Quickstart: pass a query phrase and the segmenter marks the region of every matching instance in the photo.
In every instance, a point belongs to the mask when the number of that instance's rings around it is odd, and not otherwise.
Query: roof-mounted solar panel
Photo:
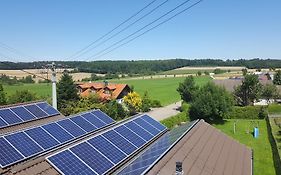
[[[47,157],[48,162],[54,167],[61,173],[66,175],[71,174],[77,173],[77,170],[69,166],[69,164],[72,164],[73,159],[78,164],[86,168],[88,174],[104,174],[109,173],[112,169],[120,164],[142,148],[146,144],[166,131],[166,127],[152,119],[148,116],[140,116],[128,121],[127,121],[100,134],[92,137],[73,146],[55,154]],[[63,156],[65,155],[69,155],[69,157]]]
[[[103,125],[98,124],[99,128],[89,122],[78,114],[61,120],[38,126],[21,131],[13,133],[0,137],[0,164],[1,168],[9,166],[13,164],[44,152],[61,145],[74,139],[85,135],[107,126],[115,121],[108,123],[103,123]],[[96,116],[91,114],[87,119],[94,121],[99,121]],[[83,115],[89,113],[94,112],[92,111],[82,113]],[[104,114],[104,118],[108,117],[110,121],[110,117]],[[90,119],[91,117],[96,119],[94,120]],[[12,157],[6,157],[8,156],[14,156]],[[5,151],[9,151],[8,153]]]
[[[59,115],[60,113],[46,102],[37,102],[35,103],[27,104],[10,107],[1,108],[0,111],[0,128],[2,128],[10,126],[27,122],[43,118]]]

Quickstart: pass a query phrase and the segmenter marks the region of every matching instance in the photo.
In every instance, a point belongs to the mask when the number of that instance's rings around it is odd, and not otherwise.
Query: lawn
[[[34,93],[40,97],[44,98],[51,97],[52,87],[50,83],[48,84],[43,83],[41,84],[35,83],[37,84],[27,84],[9,85],[5,85],[3,86],[4,90],[7,95],[8,96],[12,95],[15,91],[24,90],[28,90]]]
[[[214,125],[214,126],[231,137],[253,149],[254,155],[254,174],[257,175],[271,175],[276,174],[275,171],[273,159],[271,146],[268,137],[266,121],[264,120],[254,120],[259,126],[259,137],[255,139],[251,133],[253,129],[253,125],[250,120],[228,120],[223,124]],[[234,122],[237,121],[236,128],[236,132],[234,135],[233,130]],[[249,129],[250,127],[250,133],[246,133]]]
[[[182,81],[186,78],[184,77],[178,77],[176,78],[167,78],[147,79],[141,79],[135,80],[137,79],[131,80],[120,80],[110,81],[108,82],[123,83],[129,84],[129,86],[133,86],[135,91],[141,95],[143,95],[146,90],[151,99],[155,100],[159,100],[163,106],[176,102],[180,100],[180,96],[178,92],[176,90],[180,82],[184,82]],[[195,77],[195,80],[198,85],[203,85],[209,81],[210,81],[210,77],[206,76],[202,76],[200,77]]]

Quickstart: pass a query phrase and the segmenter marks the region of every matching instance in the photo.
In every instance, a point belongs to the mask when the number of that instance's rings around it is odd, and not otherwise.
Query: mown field
[[[268,137],[266,121],[264,120],[254,120],[257,125],[258,122],[259,130],[259,136],[258,138],[254,138],[251,132],[252,132],[254,124],[249,120],[225,120],[227,121],[223,124],[214,125],[215,127],[219,129],[226,134],[243,144],[244,144],[253,149],[254,155],[254,174],[257,175],[272,175],[277,174],[275,171],[271,146]],[[236,133],[234,134],[233,130],[233,126],[235,121],[237,121],[236,128]],[[249,129],[250,133],[246,133]]]
[[[181,82],[186,78],[184,77],[179,77],[177,78],[169,78],[153,79],[149,79],[129,80],[117,80],[112,82],[119,83],[125,83],[130,85],[128,86],[133,86],[135,91],[141,95],[143,95],[146,90],[151,99],[155,100],[159,100],[163,106],[176,102],[180,100],[180,96],[178,92],[176,90],[180,82]],[[195,80],[198,85],[202,85],[206,83],[211,80],[210,77],[206,76],[202,76],[200,77],[195,77]]]
[[[129,85],[134,87],[134,90],[140,94],[141,96],[143,95],[145,91],[147,91],[151,99],[158,100],[160,101],[162,105],[167,105],[176,102],[180,100],[180,96],[176,90],[180,82],[181,82],[186,78],[185,77],[181,77],[177,78],[168,78],[150,79],[146,79],[124,80],[113,80],[108,82],[123,83],[129,84]],[[4,85],[4,91],[6,92],[7,96],[9,96],[18,90],[28,90],[35,93],[40,97],[42,97],[46,98],[51,97],[51,88],[52,90],[51,84],[22,84],[18,85]],[[202,76],[200,77],[195,77],[196,82],[198,85],[202,85],[206,83],[210,80],[210,78],[206,76]]]

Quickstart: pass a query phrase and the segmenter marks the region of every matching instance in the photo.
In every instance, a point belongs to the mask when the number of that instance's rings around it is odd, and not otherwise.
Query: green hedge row
[[[225,119],[264,119],[268,114],[267,107],[263,106],[250,106],[242,107],[234,106],[232,111],[225,116]]]

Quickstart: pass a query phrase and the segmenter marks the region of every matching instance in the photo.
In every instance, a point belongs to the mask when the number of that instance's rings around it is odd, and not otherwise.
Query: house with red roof
[[[126,84],[117,84],[105,82],[104,83],[98,82],[91,82],[87,83],[82,83],[77,85],[78,91],[81,97],[87,97],[91,95],[92,94],[96,94],[103,100],[119,100],[123,98],[125,96],[131,91],[130,87]]]

